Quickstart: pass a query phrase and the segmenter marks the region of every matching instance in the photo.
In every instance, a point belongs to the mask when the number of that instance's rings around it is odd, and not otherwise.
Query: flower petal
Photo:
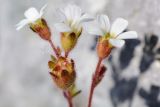
[[[47,6],[47,4],[46,4],[41,8],[40,13],[40,17],[43,15],[44,11],[44,10]]]
[[[101,29],[106,33],[109,32],[110,28],[110,24],[109,19],[107,15],[100,15],[98,16],[97,17],[97,21],[100,25]]]
[[[125,41],[124,40],[116,39],[109,39],[109,43],[115,47],[120,48],[125,44]]]
[[[61,32],[70,32],[71,30],[71,28],[65,24],[63,23],[58,23],[54,25],[57,30]]]
[[[88,24],[84,26],[84,28],[89,34],[101,36],[105,35],[100,27],[94,23],[90,23],[92,24]]]
[[[65,9],[64,7],[64,12],[66,17],[67,17],[68,20],[78,20],[78,17],[79,19],[82,13],[81,8],[77,7],[79,6],[73,5],[68,5]]]
[[[82,13],[81,7],[80,9],[78,6],[74,5],[70,5],[70,7],[71,19],[70,18],[72,25],[70,26],[78,25],[80,22],[80,20]]]
[[[27,10],[26,10],[24,14],[27,19],[32,22],[33,22],[39,18],[40,18],[40,14],[39,13],[35,8],[32,7],[30,8]]]
[[[111,28],[111,33],[115,34],[116,36],[123,32],[127,27],[128,25],[128,21],[122,18],[120,18],[116,19],[113,23],[113,24]]]
[[[118,36],[117,39],[133,39],[138,37],[137,32],[133,31],[130,31],[123,33]]]
[[[57,11],[57,15],[59,18],[61,22],[65,22],[67,19],[66,15],[65,14],[63,9],[60,8],[55,11]]]
[[[70,5],[70,10],[72,17],[73,20],[78,20],[81,16],[82,12],[81,8],[76,5]]]
[[[82,14],[82,12],[81,8],[76,5],[73,5],[73,13],[74,11],[73,16],[74,14],[73,18],[76,20],[79,20]]]
[[[16,26],[16,30],[19,30],[27,24],[30,22],[26,19],[24,19],[20,21]]]
[[[63,9],[61,9],[64,14],[65,15],[67,20],[71,20],[72,18],[72,16],[70,8],[68,6]]]
[[[88,14],[85,14],[81,16],[80,21],[81,23],[85,22],[92,21],[94,18]]]

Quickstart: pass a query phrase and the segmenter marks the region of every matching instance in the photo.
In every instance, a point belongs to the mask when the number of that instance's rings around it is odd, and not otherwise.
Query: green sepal
[[[81,90],[77,90],[76,86],[75,85],[75,84],[71,86],[68,90],[72,98],[75,97],[81,93]]]
[[[55,58],[52,54],[51,56],[51,60],[52,62],[56,62],[57,61],[56,56]]]

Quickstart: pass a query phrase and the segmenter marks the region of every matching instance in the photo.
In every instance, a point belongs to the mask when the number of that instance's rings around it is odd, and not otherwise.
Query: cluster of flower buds
[[[74,65],[74,61],[71,59],[63,57],[59,57],[57,60],[54,56],[52,56],[52,60],[48,62],[49,67],[51,70],[51,72],[50,73],[53,79],[59,88],[63,89],[64,90],[68,89],[70,87],[74,84],[76,76],[75,68]]]
[[[81,92],[77,90],[75,84],[76,74],[75,70],[74,61],[71,59],[64,57],[62,57],[62,56],[57,59],[53,56],[51,56],[51,61],[48,62],[48,65],[51,70],[50,74],[53,80],[59,88],[60,88],[65,91],[68,91],[70,93],[71,97],[73,97],[80,93]]]

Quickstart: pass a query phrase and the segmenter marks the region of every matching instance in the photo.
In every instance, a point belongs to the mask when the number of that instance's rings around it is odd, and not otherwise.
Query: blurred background
[[[93,100],[93,107],[160,107],[160,33],[160,0],[0,0],[0,107],[66,107],[68,106],[67,102],[62,93],[55,85],[50,78],[49,71],[47,64],[50,59],[50,55],[52,52],[50,45],[34,33],[26,26],[22,30],[18,31],[15,30],[15,26],[20,20],[24,18],[24,11],[32,6],[37,8],[39,10],[45,4],[49,4],[45,11],[44,17],[47,21],[52,31],[52,38],[55,43],[60,46],[59,41],[59,33],[55,30],[54,25],[58,20],[56,9],[68,5],[66,4],[74,3],[81,7],[84,11],[89,13],[94,16],[103,13],[108,15],[112,22],[118,17],[123,17],[129,21],[128,29],[137,31],[139,38],[136,40],[126,40],[126,45],[121,49],[114,49],[109,59],[103,62],[108,68],[107,72],[103,80],[96,89]],[[70,55],[70,57],[74,59],[76,63],[77,78],[76,83],[78,88],[82,90],[82,93],[74,99],[74,107],[86,107],[87,105],[89,91],[89,87],[91,82],[91,78],[96,66],[97,60],[96,49],[95,51],[97,37],[84,32],[80,38],[77,45]]]

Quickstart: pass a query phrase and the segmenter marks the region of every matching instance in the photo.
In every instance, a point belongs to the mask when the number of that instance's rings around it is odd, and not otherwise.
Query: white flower
[[[106,36],[106,37],[109,41],[110,44],[115,47],[122,47],[125,43],[126,42],[122,39],[133,39],[138,37],[136,32],[134,31],[122,32],[127,28],[128,24],[128,21],[122,18],[117,18],[113,23],[111,27],[110,22],[108,16],[104,15],[101,15],[97,16],[97,17],[95,21],[96,22],[94,26],[92,23],[92,26],[86,26],[86,31],[87,29],[88,33],[101,36]]]
[[[33,23],[37,20],[41,18],[43,14],[43,12],[47,5],[44,5],[41,9],[39,13],[36,8],[32,7],[26,10],[24,14],[25,18],[26,19],[21,20],[16,26],[17,27],[16,30],[19,30],[27,24],[32,23]]]
[[[58,12],[60,13],[62,22],[60,23],[55,24],[56,29],[61,32],[73,32],[77,33],[81,32],[82,28],[82,23],[85,22],[92,20],[93,18],[88,15],[89,14],[84,14],[81,9],[82,8],[77,7],[79,6],[73,5],[68,5],[68,6],[62,9],[59,9]]]

